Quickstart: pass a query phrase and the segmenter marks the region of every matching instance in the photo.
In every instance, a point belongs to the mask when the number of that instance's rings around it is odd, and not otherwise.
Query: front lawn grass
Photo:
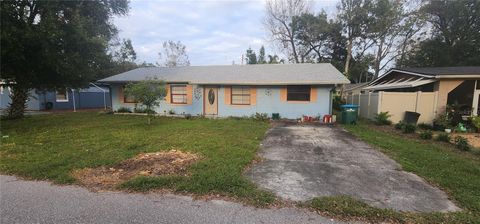
[[[363,203],[343,197],[318,198],[310,201],[309,206],[333,215],[360,217],[375,222],[382,220],[386,220],[398,222],[433,223],[480,223],[480,157],[472,153],[460,151],[453,145],[439,144],[432,140],[426,141],[413,136],[410,137],[376,129],[375,125],[368,122],[359,122],[358,125],[347,125],[343,127],[356,136],[379,149],[379,150],[398,162],[402,166],[403,170],[417,174],[432,184],[437,186],[444,190],[463,211],[452,213],[429,213],[423,214],[401,213],[383,209],[373,208]]]
[[[275,198],[272,194],[259,190],[242,173],[245,167],[252,162],[260,142],[268,128],[268,123],[245,119],[180,119],[160,117],[153,120],[151,125],[147,125],[146,117],[99,114],[95,112],[79,112],[33,116],[18,120],[6,120],[1,122],[1,131],[2,139],[0,153],[0,172],[41,180],[51,180],[58,184],[73,183],[77,181],[69,174],[74,170],[88,167],[111,166],[143,152],[154,152],[175,149],[199,154],[204,158],[189,168],[191,175],[187,177],[168,176],[164,177],[138,177],[124,184],[120,187],[141,191],[164,187],[179,191],[201,194],[218,194],[247,200],[259,205],[271,203]]]
[[[432,213],[422,213],[402,212],[398,212],[391,209],[384,209],[373,207],[362,201],[346,196],[333,196],[329,197],[314,198],[303,205],[317,210],[326,215],[356,220],[358,219],[372,223],[416,223],[427,224],[449,223],[453,224],[464,223],[479,223],[479,217],[474,214],[467,212],[443,213],[438,212]]]

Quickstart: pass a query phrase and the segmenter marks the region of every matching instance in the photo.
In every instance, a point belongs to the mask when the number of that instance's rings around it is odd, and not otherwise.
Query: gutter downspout
[[[102,88],[95,84],[91,82],[90,83],[90,84],[99,89],[103,92],[104,104],[104,110],[107,110],[106,99],[106,91]]]
[[[333,94],[332,94],[335,89],[335,86],[331,88],[329,92],[329,99],[330,97],[329,106],[329,114],[332,115],[333,115]]]

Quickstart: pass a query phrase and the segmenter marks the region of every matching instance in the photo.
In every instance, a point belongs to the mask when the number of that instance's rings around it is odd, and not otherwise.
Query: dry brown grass
[[[456,138],[454,137],[457,136],[461,136],[467,139],[469,144],[474,147],[476,148],[480,148],[480,134],[478,133],[454,133],[452,139]]]
[[[114,188],[119,184],[139,175],[148,176],[165,176],[170,175],[183,176],[187,176],[188,174],[187,168],[192,164],[201,158],[196,154],[174,150],[165,152],[143,153],[133,158],[124,161],[112,167],[108,167],[86,168],[72,171],[72,176],[78,180],[79,184],[93,190],[110,190]]]

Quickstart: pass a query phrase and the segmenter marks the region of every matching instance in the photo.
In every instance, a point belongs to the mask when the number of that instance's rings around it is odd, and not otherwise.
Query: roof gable
[[[383,75],[374,80],[364,89],[367,90],[395,89],[402,88],[409,88],[423,85],[434,82],[438,79],[473,79],[471,78],[480,79],[480,66],[465,66],[463,67],[431,67],[409,68],[395,68],[391,69]]]

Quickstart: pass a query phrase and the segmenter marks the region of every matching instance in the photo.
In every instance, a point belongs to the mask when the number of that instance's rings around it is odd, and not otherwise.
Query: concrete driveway
[[[426,212],[439,211],[443,212],[460,210],[447,197],[444,192],[428,184],[421,178],[414,174],[402,171],[400,165],[394,161],[353,136],[341,128],[328,126],[310,126],[291,125],[269,129],[259,155],[265,160],[253,166],[246,174],[261,187],[272,191],[282,198],[295,201],[305,201],[316,197],[340,195],[347,195],[360,199],[373,206],[404,211]]]

